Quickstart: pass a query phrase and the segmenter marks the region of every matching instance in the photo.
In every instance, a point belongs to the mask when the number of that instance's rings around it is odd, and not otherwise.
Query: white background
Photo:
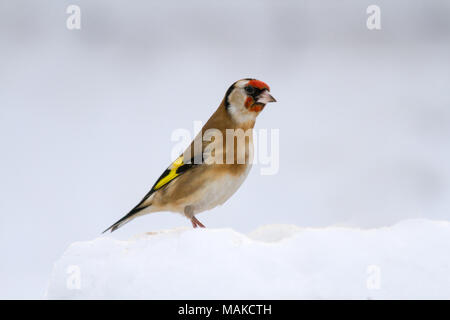
[[[178,128],[192,129],[194,120],[206,121],[218,105],[228,87],[239,78],[253,77],[268,82],[278,102],[267,107],[257,121],[257,128],[280,129],[280,171],[274,176],[261,176],[256,165],[241,189],[223,206],[200,215],[199,219],[210,228],[230,227],[241,232],[248,232],[262,225],[280,223],[317,227],[338,225],[368,228],[390,225],[406,218],[450,219],[450,89],[450,3],[446,1],[245,1],[212,2],[208,1],[23,1],[1,0],[0,8],[0,298],[42,298],[53,264],[71,242],[93,238],[126,213],[141,199],[169,163],[172,148],[171,133]],[[159,213],[135,220],[112,236],[124,239],[138,233],[189,225],[189,221],[172,213]],[[69,4],[78,4],[82,11],[82,29],[70,31],[66,27],[66,9]],[[381,31],[369,31],[366,27],[366,9],[371,3],[381,6]]]

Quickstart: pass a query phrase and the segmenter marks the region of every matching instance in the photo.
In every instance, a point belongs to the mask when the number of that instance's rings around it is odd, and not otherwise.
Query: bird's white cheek
[[[255,121],[257,114],[256,112],[252,112],[248,110],[244,107],[240,107],[240,108],[233,105],[229,105],[228,111],[235,122],[240,123],[245,123],[251,121]]]

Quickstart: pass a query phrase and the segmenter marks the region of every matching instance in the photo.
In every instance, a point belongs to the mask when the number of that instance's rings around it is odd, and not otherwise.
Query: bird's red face
[[[277,101],[270,94],[270,89],[268,85],[260,80],[252,79],[245,79],[235,82],[228,90],[225,99],[227,111],[228,111],[235,121],[244,122],[251,120],[255,120],[257,115],[262,111],[267,103]]]

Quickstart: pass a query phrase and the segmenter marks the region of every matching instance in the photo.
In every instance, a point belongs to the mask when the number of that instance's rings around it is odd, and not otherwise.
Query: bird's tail
[[[103,233],[104,233],[110,230],[113,232],[140,215],[138,214],[143,210],[149,207],[152,204],[142,207],[136,207],[132,209],[129,213],[120,219],[112,225],[102,232]]]

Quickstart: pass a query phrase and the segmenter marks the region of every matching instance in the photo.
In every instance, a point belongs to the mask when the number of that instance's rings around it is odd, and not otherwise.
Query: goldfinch
[[[267,104],[276,101],[269,93],[270,89],[266,83],[255,79],[243,79],[236,82],[227,90],[222,102],[184,153],[173,162],[162,174],[142,200],[126,215],[104,231],[114,231],[135,218],[145,214],[162,211],[168,211],[180,213],[190,220],[194,228],[205,226],[195,217],[198,213],[211,209],[226,202],[237,190],[246,178],[251,167],[253,151],[253,128],[257,117]],[[244,136],[243,143],[238,143],[239,135]]]

